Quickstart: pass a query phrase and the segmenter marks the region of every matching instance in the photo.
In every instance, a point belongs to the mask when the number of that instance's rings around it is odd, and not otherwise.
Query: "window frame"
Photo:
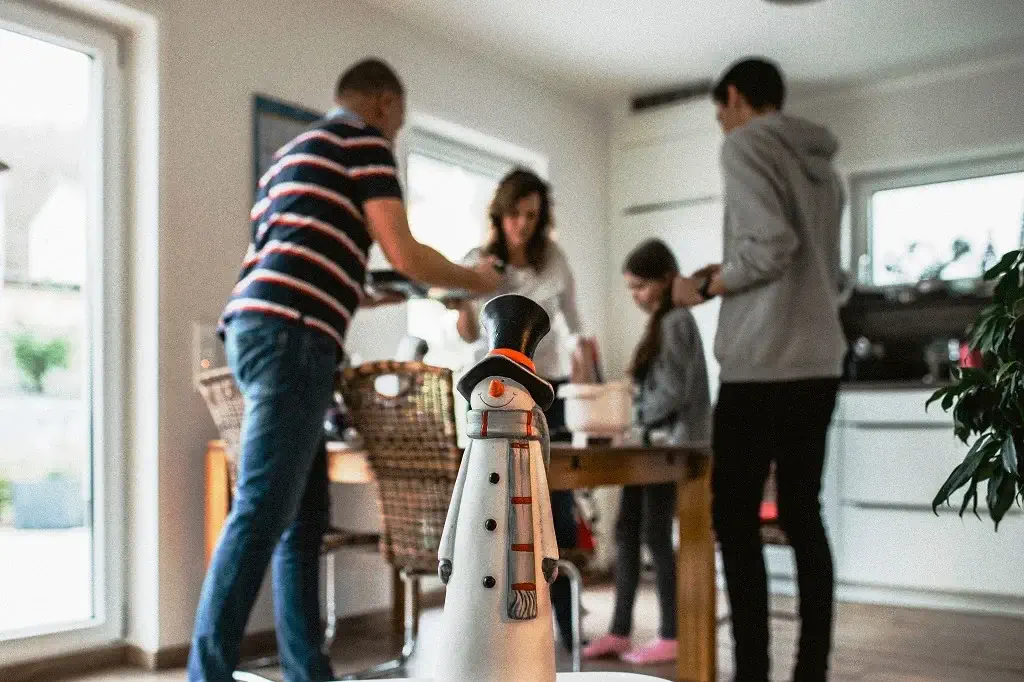
[[[871,196],[880,191],[899,189],[1024,172],[1024,151],[1006,154],[969,159],[953,162],[860,174],[851,177],[851,215],[852,219],[851,266],[861,285],[873,285],[874,256],[872,240],[873,232],[871,209]],[[866,256],[869,264],[867,281],[861,280],[858,265],[862,256]]]

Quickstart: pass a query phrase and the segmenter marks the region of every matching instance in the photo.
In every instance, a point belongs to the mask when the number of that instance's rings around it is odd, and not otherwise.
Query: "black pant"
[[[642,486],[623,486],[618,518],[615,529],[617,556],[615,569],[616,599],[610,633],[625,637],[631,634],[634,603],[640,575],[641,538],[650,550],[655,566],[660,615],[660,638],[676,640],[676,569],[672,541],[672,528],[675,515],[677,490],[674,482]]]
[[[558,547],[563,549],[574,548],[578,542],[574,506],[574,498],[571,491],[553,491],[550,493],[553,523]],[[571,588],[567,577],[559,576],[550,587],[550,595],[560,635],[560,640],[566,648],[571,647],[572,639],[571,600]],[[564,407],[564,399],[557,397],[545,413],[552,442],[562,442],[571,441],[571,433],[565,430]],[[549,380],[556,390],[566,380]]]
[[[833,560],[821,516],[820,497],[828,427],[832,418],[839,384],[838,379],[814,379],[779,383],[722,383],[714,415],[713,446],[715,456],[712,483],[714,525],[721,549],[730,604],[735,653],[735,679],[744,682],[768,681],[769,669],[768,583],[760,536],[759,509],[771,461],[775,461],[779,520],[795,555],[799,595],[800,635],[794,681],[826,680],[832,639],[834,587]]]

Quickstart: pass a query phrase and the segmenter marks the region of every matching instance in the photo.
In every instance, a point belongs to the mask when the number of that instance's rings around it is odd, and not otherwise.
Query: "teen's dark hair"
[[[519,168],[506,175],[499,184],[489,208],[490,232],[484,252],[506,262],[509,258],[508,246],[502,226],[503,217],[515,212],[519,201],[535,193],[539,195],[540,206],[536,228],[526,247],[526,258],[529,265],[537,272],[543,268],[547,252],[548,236],[552,222],[551,211],[550,189],[548,184],[535,174],[527,170]]]
[[[782,74],[777,65],[768,60],[760,58],[746,58],[732,65],[713,88],[712,95],[715,103],[726,105],[728,98],[728,86],[732,84],[755,110],[773,107],[778,110],[782,109],[786,93]]]
[[[645,280],[669,280],[669,284],[665,289],[658,309],[650,316],[643,335],[634,352],[629,371],[635,381],[640,382],[645,379],[655,358],[661,350],[661,321],[672,308],[670,277],[679,273],[679,267],[675,257],[667,245],[659,239],[650,239],[637,246],[628,254],[623,265],[623,272]]]
[[[374,58],[368,58],[357,63],[348,68],[339,78],[336,85],[336,95],[340,97],[346,93],[354,92],[362,94],[377,94],[383,92],[390,92],[400,96],[404,95],[404,88],[396,72],[384,61]]]

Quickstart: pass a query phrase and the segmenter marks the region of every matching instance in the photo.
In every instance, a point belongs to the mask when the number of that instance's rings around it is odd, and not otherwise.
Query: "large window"
[[[406,180],[411,231],[418,240],[435,248],[448,258],[457,262],[471,249],[484,243],[489,231],[487,211],[497,185],[503,176],[517,165],[516,161],[452,139],[428,133],[414,128],[407,135]],[[473,361],[473,349],[459,340],[455,327],[456,312],[446,310],[440,303],[426,300],[408,303],[408,329],[410,334],[428,341],[430,349],[427,360],[432,364],[458,369]]]
[[[976,279],[1005,252],[1024,245],[1024,156],[932,169],[875,175],[854,182],[855,254],[858,258],[858,278],[863,282],[881,286],[909,284],[926,279],[961,280]]]
[[[115,38],[96,28],[10,1],[0,6],[0,157],[6,170],[0,171],[0,647],[15,660],[112,639],[121,635],[119,568],[111,544],[118,536],[113,518],[115,493],[107,484],[119,460],[116,410],[111,396],[121,393],[114,344],[119,337],[117,302],[107,286],[121,275],[116,226],[119,201],[110,169],[116,166],[117,126],[113,116],[119,95]]]

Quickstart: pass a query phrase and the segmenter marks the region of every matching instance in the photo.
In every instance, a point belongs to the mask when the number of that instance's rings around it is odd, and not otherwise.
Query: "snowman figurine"
[[[549,440],[544,412],[554,399],[552,386],[537,375],[531,357],[550,326],[547,313],[531,299],[517,295],[501,295],[489,301],[480,312],[490,352],[459,381],[458,390],[469,403],[468,428],[469,444],[462,459],[439,548],[439,574],[447,589],[435,679],[450,682],[553,682],[556,678],[552,617],[549,586],[557,574],[558,551],[553,525],[546,471],[549,458]]]

